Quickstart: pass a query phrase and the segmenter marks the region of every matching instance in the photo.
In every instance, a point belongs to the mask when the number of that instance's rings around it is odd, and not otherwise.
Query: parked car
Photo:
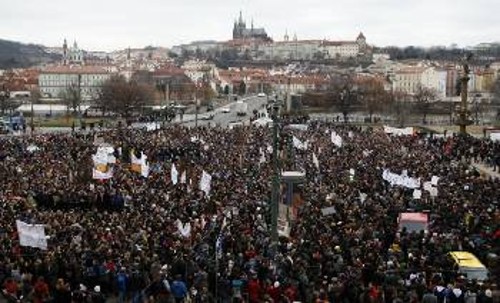
[[[221,110],[222,113],[230,113],[231,111],[230,107],[223,107]]]
[[[260,93],[258,93],[257,96],[260,97],[266,97],[266,94],[262,92]]]
[[[213,114],[203,114],[198,117],[202,120],[211,120],[215,117],[214,116]]]

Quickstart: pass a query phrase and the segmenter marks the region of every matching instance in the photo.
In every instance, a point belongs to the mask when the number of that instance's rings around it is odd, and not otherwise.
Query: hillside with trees
[[[0,39],[0,69],[19,68],[24,68],[53,61],[61,59],[56,55],[45,52],[43,46],[31,44],[25,44],[17,42]]]

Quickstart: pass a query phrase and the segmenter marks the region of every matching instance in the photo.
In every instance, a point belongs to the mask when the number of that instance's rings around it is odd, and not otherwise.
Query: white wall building
[[[41,94],[45,97],[57,98],[70,88],[80,89],[82,100],[89,100],[95,97],[100,89],[104,81],[110,78],[111,74],[105,68],[96,66],[57,66],[47,68],[41,71],[39,77],[39,85]]]
[[[259,44],[257,48],[257,58],[269,60],[308,60],[324,58],[327,59],[343,59],[364,54],[367,48],[365,36],[361,32],[355,41],[337,41],[315,40],[298,40],[296,36],[294,36],[293,40],[289,40],[287,33],[282,41]]]
[[[444,70],[438,69],[434,67],[420,66],[405,66],[395,71],[393,78],[393,91],[400,91],[412,95],[416,93],[418,88],[421,87],[432,89],[436,94],[436,98],[443,100],[446,96],[446,88],[447,72]]]
[[[441,100],[446,98],[446,87],[447,71],[438,69],[431,67],[424,70],[422,74],[421,83],[422,87],[425,87],[433,90],[436,94],[436,98]]]

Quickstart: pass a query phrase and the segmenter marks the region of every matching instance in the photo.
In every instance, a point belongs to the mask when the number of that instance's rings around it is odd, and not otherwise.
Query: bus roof
[[[478,260],[476,256],[469,252],[461,251],[453,251],[449,253],[459,266],[459,267],[476,268],[485,268],[485,266]]]

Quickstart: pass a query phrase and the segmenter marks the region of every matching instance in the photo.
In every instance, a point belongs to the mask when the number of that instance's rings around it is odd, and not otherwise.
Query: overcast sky
[[[248,25],[254,20],[255,27],[264,27],[273,40],[282,40],[286,29],[292,38],[295,32],[299,39],[353,40],[361,30],[365,35],[369,44],[380,46],[395,45],[401,46],[412,45],[426,46],[437,45],[449,46],[452,42],[464,47],[482,42],[500,41],[500,19],[497,15],[500,10],[500,0],[281,0],[134,0],[48,0],[1,0],[5,3],[0,10],[0,38],[25,42],[39,43],[49,46],[59,46],[66,37],[71,44],[75,39],[84,50],[110,50],[151,45],[168,47],[197,40],[227,40],[231,38],[233,22],[241,9]]]

